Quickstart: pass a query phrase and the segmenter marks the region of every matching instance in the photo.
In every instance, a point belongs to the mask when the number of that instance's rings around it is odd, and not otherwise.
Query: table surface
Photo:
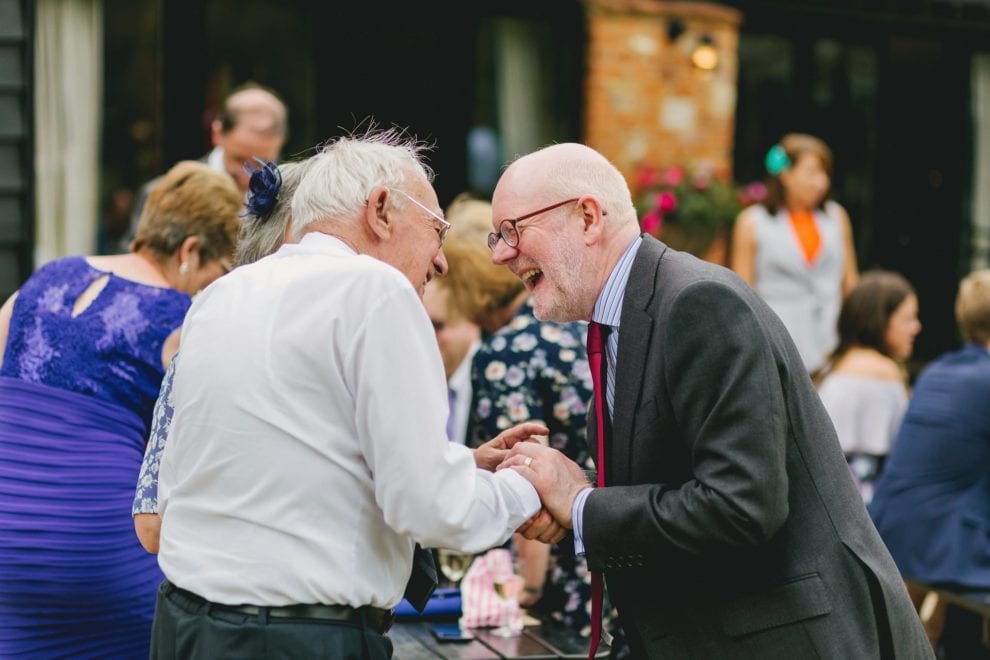
[[[547,626],[527,627],[518,637],[506,638],[495,636],[487,629],[472,629],[476,639],[468,642],[438,641],[431,631],[431,623],[416,621],[408,622],[398,621],[387,634],[394,644],[394,660],[436,660],[440,658],[451,660],[507,660],[511,659],[554,660],[561,658],[587,658],[589,641],[564,628]],[[595,658],[607,658],[609,653],[608,646],[601,645]]]

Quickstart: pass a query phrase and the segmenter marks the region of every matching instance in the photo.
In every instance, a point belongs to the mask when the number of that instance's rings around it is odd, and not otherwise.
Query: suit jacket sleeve
[[[657,321],[646,359],[642,395],[637,405],[634,437],[620,440],[637,444],[647,442],[682,443],[688,464],[683,467],[684,480],[674,485],[657,482],[597,489],[588,498],[584,512],[584,541],[590,568],[597,570],[610,567],[644,565],[680,552],[695,555],[764,543],[782,526],[788,515],[788,480],[785,466],[787,429],[784,398],[768,330],[742,289],[729,282],[707,280],[690,284],[650,311]],[[661,418],[665,435],[677,437],[660,437]],[[645,427],[641,419],[656,421]]]

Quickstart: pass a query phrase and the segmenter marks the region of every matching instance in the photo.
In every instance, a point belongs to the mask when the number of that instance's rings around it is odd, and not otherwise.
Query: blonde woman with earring
[[[821,367],[837,343],[836,324],[843,297],[857,283],[858,271],[850,221],[845,208],[829,198],[833,166],[832,152],[821,139],[806,134],[788,134],[769,150],[765,159],[767,174],[767,198],[761,203],[752,205],[742,211],[733,229],[731,267],[760,294],[783,321],[796,345],[809,374]]]

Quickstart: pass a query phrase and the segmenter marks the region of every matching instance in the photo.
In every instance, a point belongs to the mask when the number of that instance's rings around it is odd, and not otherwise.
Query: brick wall
[[[632,186],[637,168],[644,164],[660,167],[678,164],[689,168],[704,164],[720,174],[731,175],[736,90],[738,29],[741,16],[737,10],[713,3],[652,0],[585,0],[588,24],[585,142],[604,154],[623,171]],[[715,70],[705,71],[692,64],[691,54],[704,35],[709,37],[719,56]]]

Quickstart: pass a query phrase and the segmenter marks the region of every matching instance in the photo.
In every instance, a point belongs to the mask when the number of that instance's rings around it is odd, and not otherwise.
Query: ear
[[[195,272],[201,266],[200,261],[199,251],[201,244],[201,238],[197,235],[190,235],[185,238],[177,251],[178,261],[179,266],[186,264],[190,272]]]
[[[211,122],[211,142],[214,147],[220,146],[223,134],[222,131],[222,123],[220,119],[216,119]]]
[[[606,211],[601,206],[599,201],[594,196],[586,195],[578,200],[581,211],[584,230],[585,245],[593,245],[601,241],[604,235],[604,227]]]
[[[389,190],[383,186],[377,186],[370,193],[364,212],[363,220],[369,233],[381,241],[387,240],[391,235],[393,227],[388,218],[386,209],[389,203]]]

